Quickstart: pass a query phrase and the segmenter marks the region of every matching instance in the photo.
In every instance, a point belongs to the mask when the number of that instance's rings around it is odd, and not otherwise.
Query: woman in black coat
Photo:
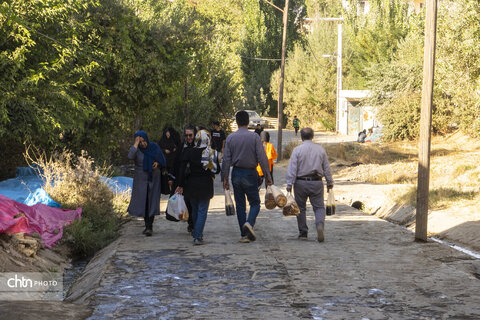
[[[213,184],[218,164],[214,160],[215,150],[210,149],[210,137],[207,131],[201,130],[196,134],[193,148],[186,149],[182,159],[179,175],[177,193],[185,195],[189,200],[192,207],[192,216],[194,229],[192,235],[194,239],[194,244],[199,245],[203,244],[203,230],[205,225],[210,199],[213,198],[214,192]],[[189,167],[188,172],[186,176],[187,166]]]
[[[163,132],[162,139],[159,141],[159,145],[163,152],[165,156],[166,160],[166,169],[162,173],[162,194],[171,194],[171,185],[169,182],[170,176],[174,176],[174,166],[177,150],[177,145],[174,138],[172,132],[175,131],[171,128],[166,128]]]

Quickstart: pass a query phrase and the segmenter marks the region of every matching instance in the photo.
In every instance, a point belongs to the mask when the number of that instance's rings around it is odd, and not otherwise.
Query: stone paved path
[[[320,244],[315,239],[316,233],[312,230],[307,241],[297,240],[296,219],[282,216],[280,210],[262,210],[255,227],[258,240],[249,244],[238,243],[239,235],[236,217],[225,217],[222,194],[212,200],[204,236],[206,245],[194,247],[185,223],[173,223],[162,218],[155,221],[153,238],[142,237],[143,221],[134,221],[127,225],[117,245],[116,253],[106,262],[102,279],[89,304],[94,310],[91,319],[333,319],[480,319],[480,281],[467,271],[475,261],[470,257],[437,243],[422,244],[413,242],[413,236],[410,231],[343,205],[338,206],[338,214],[326,220],[326,241]],[[314,229],[313,212],[309,212],[309,224]],[[218,182],[217,193],[221,192]]]

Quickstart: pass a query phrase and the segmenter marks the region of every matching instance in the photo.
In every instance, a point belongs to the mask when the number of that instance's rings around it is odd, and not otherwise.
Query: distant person
[[[366,136],[367,138],[372,136],[373,134],[373,126],[371,129],[370,127]]]
[[[237,217],[241,234],[240,242],[247,243],[251,241],[255,241],[256,237],[253,229],[260,210],[260,200],[258,186],[258,176],[256,167],[259,163],[264,173],[265,173],[267,186],[272,184],[272,180],[270,175],[267,157],[259,136],[252,132],[248,131],[249,117],[247,111],[239,111],[236,115],[236,121],[238,126],[238,130],[228,136],[226,141],[222,169],[222,178],[225,190],[230,190],[229,178],[230,167],[233,166],[231,181],[232,181]],[[246,204],[245,195],[250,203],[250,210],[247,218],[246,214]]]
[[[187,148],[184,152],[179,172],[177,193],[183,194],[188,198],[192,208],[191,214],[192,216],[194,245],[203,245],[203,232],[207,217],[210,200],[214,194],[214,180],[218,165],[212,158],[213,151],[210,146],[210,138],[209,133],[205,130],[201,130],[196,135],[193,148]],[[186,170],[188,164],[190,172],[186,178]]]
[[[135,140],[129,151],[128,158],[135,161],[135,168],[133,181],[133,185],[130,203],[127,212],[133,216],[144,217],[145,224],[145,228],[143,232],[146,236],[151,236],[153,232],[153,224],[155,215],[160,215],[161,179],[161,173],[160,168],[166,166],[165,158],[159,146],[155,143],[149,141],[147,134],[143,131],[138,131],[134,136]]]
[[[294,189],[294,196],[301,213],[297,217],[297,221],[299,232],[298,238],[302,240],[306,240],[308,235],[308,229],[306,217],[306,203],[308,197],[315,213],[315,221],[317,232],[317,239],[320,243],[324,241],[325,208],[324,201],[324,190],[322,178],[325,177],[327,184],[327,190],[332,189],[334,185],[326,152],[320,145],[313,143],[314,131],[310,128],[303,128],[300,133],[303,143],[292,151],[286,177],[287,188],[287,192],[291,192],[293,185]]]
[[[300,126],[300,121],[295,114],[293,121],[292,122],[292,123],[295,130],[295,135],[297,136],[298,131]]]
[[[220,124],[217,120],[213,122],[213,127],[211,131],[212,141],[212,148],[216,150],[218,152],[223,153],[225,145],[226,137],[226,135],[224,131],[220,128]]]
[[[274,183],[273,172],[274,160],[277,158],[277,154],[273,144],[270,143],[270,135],[267,131],[263,131],[260,136],[262,143],[266,153],[269,164],[269,169],[272,180],[272,184]],[[263,172],[260,166],[261,165],[257,165],[257,171],[259,175],[258,185],[259,187],[263,184],[264,176]]]
[[[364,129],[363,131],[359,132],[357,140],[357,142],[362,143],[364,143],[366,138],[366,130]]]
[[[176,155],[177,149],[177,145],[172,134],[172,128],[165,128],[161,139],[159,145],[163,152],[165,156],[166,160],[166,168],[165,172],[162,172],[162,194],[171,194],[171,185],[168,184],[169,179],[169,175],[174,175],[174,166]]]
[[[260,136],[260,135],[263,131],[264,130],[262,126],[259,124],[257,124],[256,129],[253,131],[256,133]]]

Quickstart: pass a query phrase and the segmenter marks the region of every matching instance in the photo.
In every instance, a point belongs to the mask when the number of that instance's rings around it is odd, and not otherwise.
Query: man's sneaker
[[[317,238],[318,242],[324,242],[324,229],[323,225],[319,224],[317,227]]]
[[[247,238],[249,237],[244,236],[246,237],[242,237],[239,241],[241,243],[250,243],[250,239]]]
[[[243,226],[243,230],[245,234],[246,234],[249,240],[254,241],[256,240],[256,237],[252,227],[249,222],[246,222]]]
[[[149,237],[150,235],[151,237],[153,233],[152,229],[148,229],[145,231],[145,235]]]
[[[194,239],[194,240],[193,242],[195,246],[201,245],[205,244],[204,243],[202,239]]]
[[[306,235],[299,235],[298,238],[298,240],[303,240],[304,241],[308,240],[308,236]]]

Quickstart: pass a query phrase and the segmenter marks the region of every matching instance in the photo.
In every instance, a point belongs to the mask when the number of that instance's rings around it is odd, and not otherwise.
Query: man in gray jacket
[[[333,188],[334,183],[332,177],[326,152],[320,145],[313,143],[314,130],[307,127],[300,131],[303,143],[293,150],[290,160],[286,178],[287,186],[287,191],[290,193],[294,185],[295,200],[299,206],[300,212],[297,218],[299,233],[299,239],[306,240],[308,233],[308,228],[306,218],[306,201],[309,197],[315,216],[315,220],[317,232],[317,239],[320,243],[324,241],[324,227],[325,217],[324,190],[322,178],[325,177],[328,191]]]
[[[248,131],[249,117],[247,111],[239,111],[236,115],[236,121],[238,126],[238,130],[227,137],[224,151],[224,155],[222,167],[222,179],[226,190],[230,189],[229,179],[230,167],[233,167],[231,179],[236,206],[237,217],[241,234],[240,242],[247,243],[251,241],[255,241],[256,237],[253,228],[255,224],[257,216],[260,210],[260,202],[258,186],[258,173],[256,168],[259,163],[266,178],[265,183],[267,186],[272,184],[267,156],[265,150],[258,134]],[[246,202],[245,197],[249,200],[250,208],[248,216],[246,214]]]

